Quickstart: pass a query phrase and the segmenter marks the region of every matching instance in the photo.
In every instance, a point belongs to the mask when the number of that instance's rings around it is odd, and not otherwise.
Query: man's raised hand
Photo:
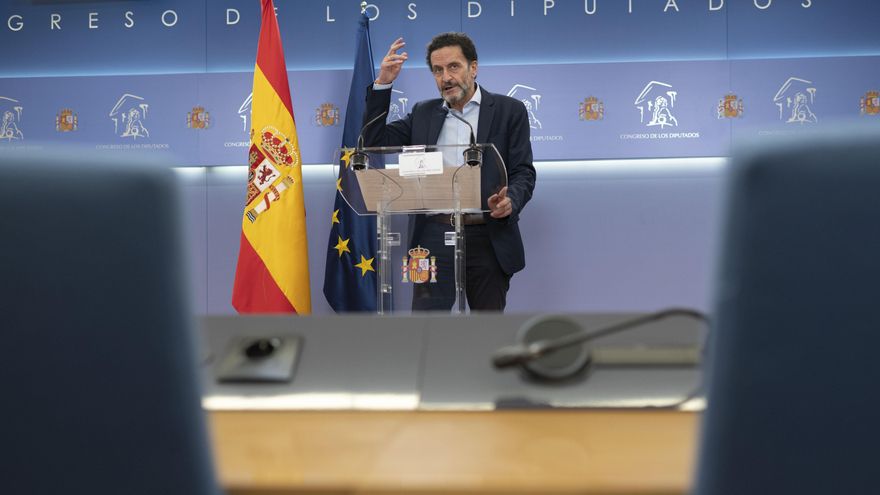
[[[380,67],[379,74],[375,82],[379,84],[391,84],[397,78],[404,63],[408,57],[407,52],[398,53],[396,52],[404,47],[405,43],[402,37],[395,40],[391,45],[388,52],[383,58]]]

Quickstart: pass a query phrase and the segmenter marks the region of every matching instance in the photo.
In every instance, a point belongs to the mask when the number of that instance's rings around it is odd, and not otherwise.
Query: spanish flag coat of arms
[[[300,155],[281,38],[272,0],[262,0],[261,24],[254,75],[246,204],[242,217],[242,231],[231,305],[240,313],[286,313],[309,314],[311,310],[306,227]]]

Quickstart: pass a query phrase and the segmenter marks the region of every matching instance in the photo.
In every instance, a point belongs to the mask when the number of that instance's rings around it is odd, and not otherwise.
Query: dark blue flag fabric
[[[331,215],[331,229],[329,239],[323,291],[329,305],[337,312],[377,311],[376,236],[376,221],[374,216],[359,216],[346,202],[342,195],[342,190],[350,200],[359,193],[356,182],[346,160],[340,162],[334,210]],[[369,21],[366,15],[361,15],[356,38],[356,52],[353,73],[345,116],[342,147],[351,149],[356,147],[365,108],[366,89],[375,79],[369,32]]]

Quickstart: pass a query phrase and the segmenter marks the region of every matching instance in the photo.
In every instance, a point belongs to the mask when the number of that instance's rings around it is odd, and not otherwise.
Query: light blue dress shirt
[[[443,107],[449,109],[439,135],[436,145],[460,145],[456,147],[443,150],[445,166],[456,166],[464,163],[462,154],[465,148],[470,142],[470,129],[462,122],[454,117],[451,113],[454,112],[471,124],[475,137],[477,134],[481,100],[481,90],[478,84],[475,93],[465,105],[462,112],[450,108],[444,100]],[[382,84],[374,83],[373,90],[382,90],[391,88],[393,84]]]
[[[437,145],[460,145],[453,148],[443,150],[444,156],[444,165],[458,166],[463,163],[462,153],[470,141],[470,129],[462,122],[453,116],[453,111],[472,125],[475,137],[477,133],[481,100],[481,91],[478,85],[475,94],[465,105],[462,112],[448,107],[447,103],[443,101],[443,107],[449,109],[439,135]]]

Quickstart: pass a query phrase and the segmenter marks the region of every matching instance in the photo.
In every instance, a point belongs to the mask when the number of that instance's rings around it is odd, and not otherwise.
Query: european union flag
[[[376,242],[376,221],[374,216],[359,216],[346,202],[338,189],[331,219],[332,225],[329,239],[323,291],[327,301],[336,312],[377,311]],[[366,89],[375,79],[369,32],[369,19],[362,13],[356,39],[356,51],[354,68],[346,111],[342,144],[343,149],[356,147],[365,108]],[[338,186],[348,194],[359,194],[346,164],[341,164]]]

